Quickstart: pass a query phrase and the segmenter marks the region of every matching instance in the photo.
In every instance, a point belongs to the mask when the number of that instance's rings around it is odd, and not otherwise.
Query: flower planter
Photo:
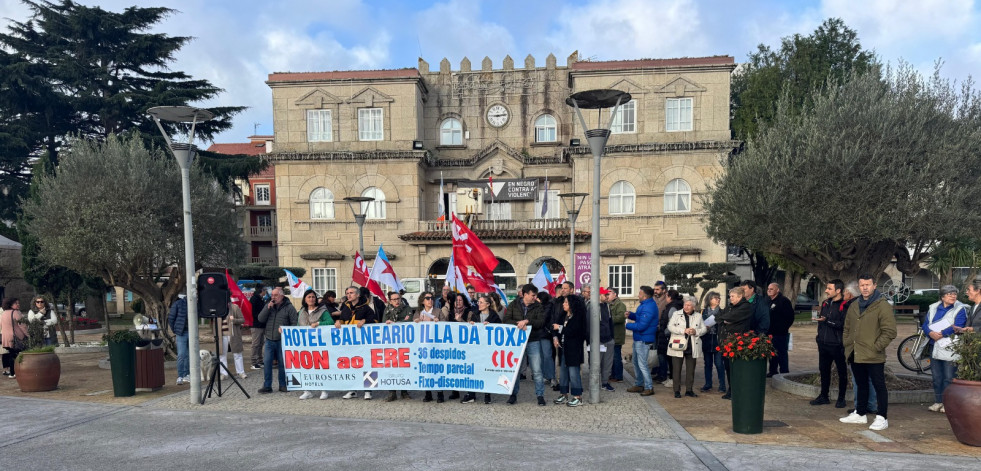
[[[135,395],[136,368],[135,353],[135,342],[118,342],[108,341],[109,348],[112,380],[113,384],[114,397],[127,397]]]
[[[981,382],[953,379],[952,383],[948,386],[943,395],[943,401],[945,412],[954,434],[958,441],[967,445],[976,446],[981,446]],[[18,379],[21,372],[18,368]]]
[[[731,376],[730,380],[731,392],[733,431],[737,433],[748,434],[762,434],[765,398],[767,359],[751,360],[731,359]]]
[[[41,353],[33,353],[21,352],[16,361],[16,380],[22,392],[38,392],[51,391],[57,388],[60,378],[61,367],[59,357],[54,353],[49,352]]]

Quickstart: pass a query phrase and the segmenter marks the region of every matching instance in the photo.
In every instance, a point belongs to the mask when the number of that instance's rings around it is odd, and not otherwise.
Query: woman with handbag
[[[565,403],[570,407],[581,406],[583,389],[580,366],[584,361],[584,346],[588,339],[589,333],[589,322],[585,302],[581,296],[570,294],[564,298],[562,319],[552,319],[553,325],[553,345],[557,348],[561,348],[559,353],[560,363],[560,391],[562,395],[554,400],[555,405]],[[569,399],[570,392],[573,397]]]
[[[25,326],[21,322],[23,317],[20,311],[20,306],[18,298],[4,298],[2,305],[2,312],[0,312],[0,332],[2,332],[2,345],[7,351],[2,358],[3,367],[5,368],[4,375],[10,378],[15,378],[15,361],[19,353],[26,348],[27,342],[27,331]]]
[[[958,359],[950,348],[953,338],[955,327],[961,328],[966,325],[966,305],[957,300],[958,290],[955,286],[945,285],[940,288],[940,300],[930,305],[923,327],[923,332],[930,338],[929,342],[932,346],[931,363],[930,369],[933,380],[933,387],[935,395],[935,403],[927,409],[936,412],[944,412],[943,397],[943,392],[950,384],[956,373],[956,363]]]
[[[681,369],[683,362],[686,369],[685,375],[686,397],[698,397],[693,391],[694,376],[697,359],[702,356],[701,340],[700,336],[706,333],[707,329],[704,324],[701,315],[695,312],[696,299],[691,296],[684,296],[682,309],[674,311],[668,323],[668,328],[670,335],[667,354],[672,358],[674,396],[681,399]]]

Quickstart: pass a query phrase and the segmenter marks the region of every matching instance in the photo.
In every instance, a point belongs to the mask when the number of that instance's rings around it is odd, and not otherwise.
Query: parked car
[[[809,296],[805,293],[799,293],[796,299],[795,306],[795,311],[810,311],[819,304],[818,302]]]
[[[85,317],[87,313],[86,307],[84,303],[75,303],[75,315],[81,317]],[[67,309],[64,304],[57,304],[57,308],[58,312],[62,315],[67,315]]]

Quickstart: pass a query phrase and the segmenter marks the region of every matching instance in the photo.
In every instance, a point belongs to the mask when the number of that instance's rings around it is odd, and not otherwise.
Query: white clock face
[[[509,112],[507,108],[502,105],[498,104],[490,107],[487,112],[487,120],[489,124],[495,127],[501,127],[508,123],[509,117]]]

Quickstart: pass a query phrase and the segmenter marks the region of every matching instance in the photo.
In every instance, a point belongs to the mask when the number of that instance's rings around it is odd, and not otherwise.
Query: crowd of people
[[[469,287],[466,295],[443,288],[441,294],[422,292],[417,306],[409,306],[400,292],[389,292],[387,302],[372,296],[365,287],[348,287],[340,301],[332,290],[319,297],[313,289],[304,293],[299,311],[278,287],[264,297],[262,287],[256,289],[251,299],[253,310],[251,368],[263,371],[262,394],[273,392],[273,365],[278,363],[277,375],[279,391],[287,391],[281,344],[281,326],[362,325],[366,323],[435,322],[504,323],[530,329],[524,359],[539,406],[547,406],[546,391],[549,387],[560,394],[551,402],[574,407],[582,404],[583,385],[579,367],[588,360],[584,347],[590,342],[590,290],[587,285],[577,294],[571,281],[560,284],[554,298],[531,284],[520,286],[517,298],[505,306],[496,293],[482,294]],[[718,292],[706,292],[702,306],[695,297],[682,295],[661,281],[639,288],[637,308],[630,312],[614,288],[600,288],[600,365],[603,391],[615,391],[613,384],[623,382],[623,364],[627,330],[633,333],[631,360],[636,373],[633,385],[625,390],[645,396],[655,395],[654,382],[672,389],[675,398],[698,397],[694,384],[700,358],[704,381],[699,392],[719,391],[724,399],[731,399],[730,364],[718,348],[729,335],[753,332],[769,335],[774,348],[767,377],[789,372],[790,330],[795,318],[794,305],[773,282],[764,291],[748,279],[728,291],[725,306]],[[845,408],[849,366],[855,405],[840,422],[867,425],[869,413],[876,416],[869,428],[877,431],[888,427],[888,392],[885,381],[886,348],[897,335],[893,307],[877,289],[872,275],[862,275],[855,281],[832,280],[826,284],[827,299],[820,304],[816,320],[820,394],[809,403],[815,406],[830,404],[831,366],[837,373],[836,408]],[[932,345],[963,331],[972,331],[981,318],[981,280],[966,287],[972,307],[957,301],[957,288],[948,285],[940,289],[941,299],[930,308],[922,327]],[[943,411],[942,394],[956,372],[956,363],[939,347],[930,352],[936,402],[929,410]],[[475,403],[476,393],[465,391],[424,391],[423,401]],[[227,325],[233,352],[242,346],[235,319]],[[385,401],[411,398],[409,391],[388,391]],[[519,380],[505,403],[515,405],[521,385]],[[178,383],[187,380],[187,368],[178,361]],[[179,320],[170,323],[177,336],[186,335]],[[302,401],[317,396],[318,391],[304,391],[299,397]],[[236,358],[236,368],[243,378],[240,352]],[[360,395],[351,390],[341,397],[351,399]],[[319,391],[319,399],[328,399],[329,391]],[[492,394],[484,394],[484,403],[491,404]],[[363,392],[364,400],[372,399],[371,391]]]

